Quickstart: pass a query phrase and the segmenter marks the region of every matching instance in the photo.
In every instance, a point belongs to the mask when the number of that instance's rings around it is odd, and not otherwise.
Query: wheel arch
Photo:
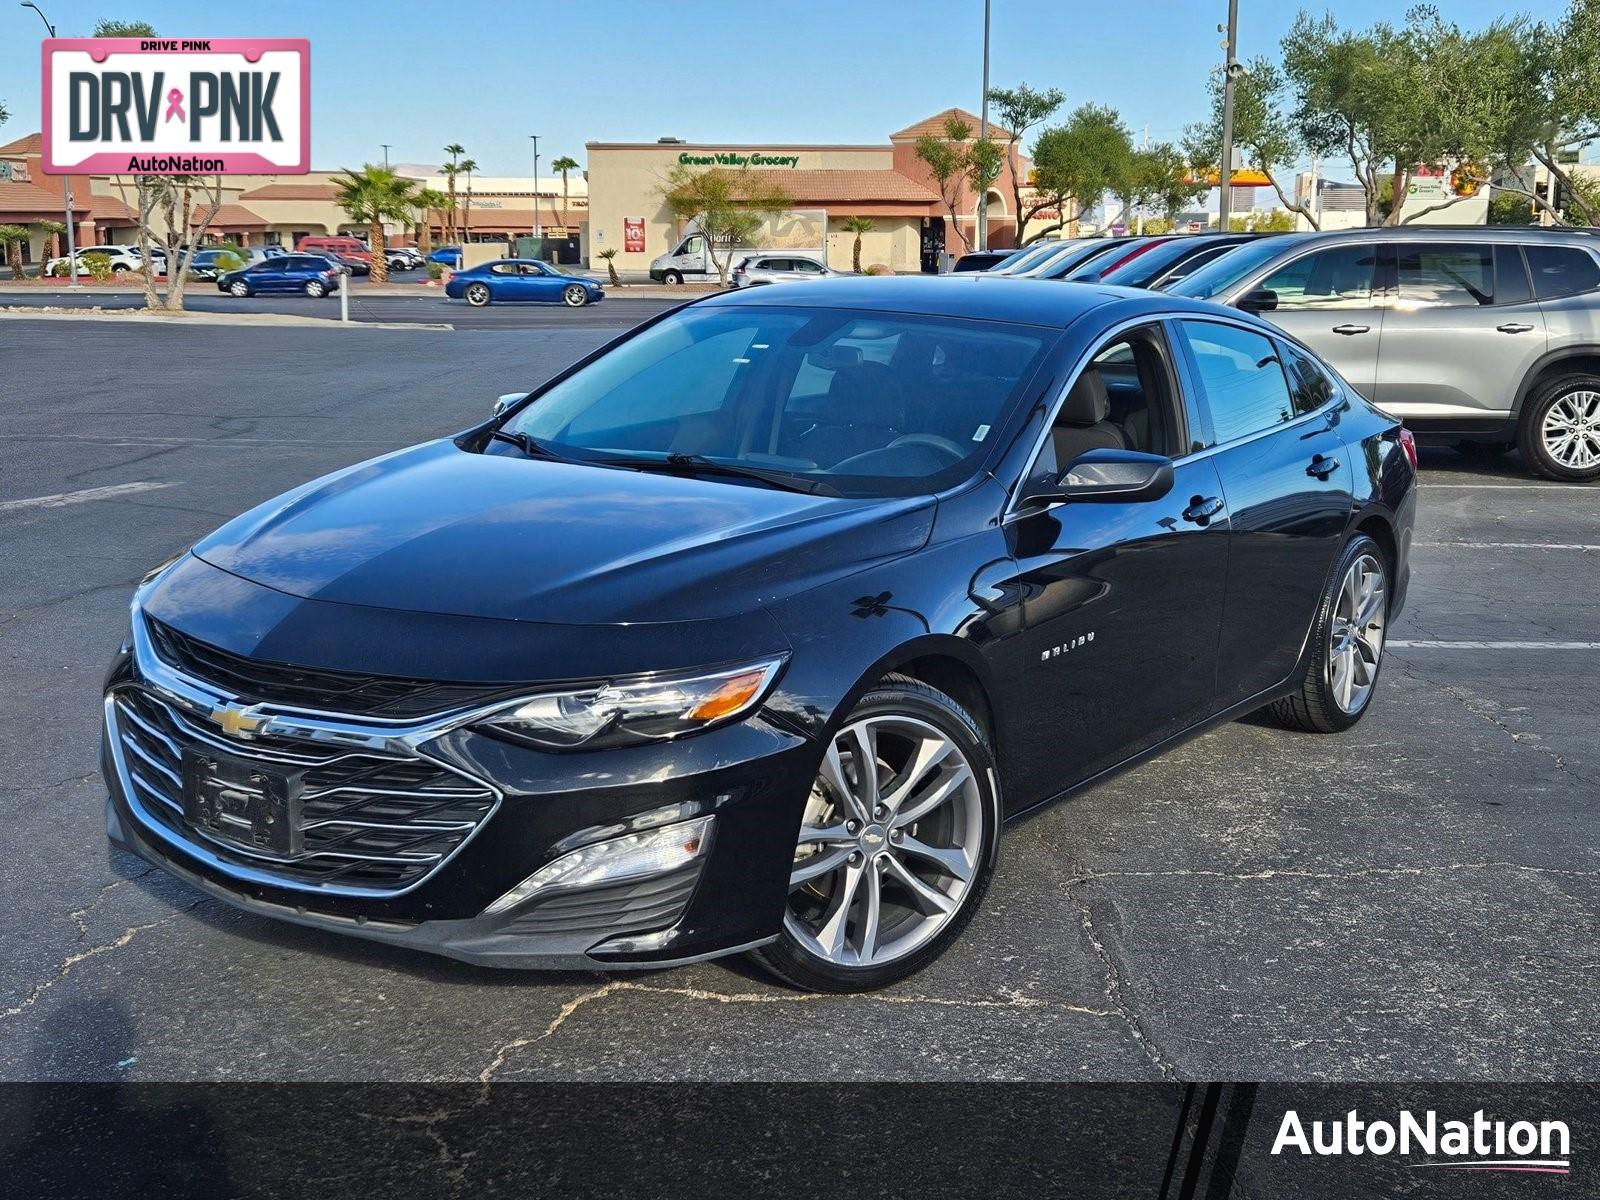
[[[1519,418],[1526,401],[1541,384],[1562,374],[1574,371],[1585,371],[1600,377],[1600,345],[1578,345],[1559,349],[1549,352],[1538,360],[1528,371],[1520,384],[1512,406],[1512,420]]]
[[[1003,761],[1004,730],[1000,723],[994,702],[995,682],[991,668],[981,654],[965,639],[950,635],[929,635],[904,643],[885,654],[864,672],[838,705],[829,727],[837,728],[864,695],[888,675],[897,674],[914,678],[950,696],[976,720],[989,739],[996,761]]]

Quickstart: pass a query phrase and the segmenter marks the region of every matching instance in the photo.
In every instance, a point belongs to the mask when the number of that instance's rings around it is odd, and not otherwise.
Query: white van
[[[826,263],[826,213],[820,210],[798,210],[770,216],[764,219],[752,245],[737,246],[725,255],[731,271],[741,260],[763,251],[793,257],[804,257],[819,263]],[[674,250],[652,259],[648,273],[652,281],[679,284],[689,280],[718,280],[719,273],[703,234],[692,227],[681,237]]]

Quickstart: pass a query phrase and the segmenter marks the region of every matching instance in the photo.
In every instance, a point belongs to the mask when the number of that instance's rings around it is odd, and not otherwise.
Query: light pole
[[[1226,27],[1218,27],[1227,34],[1223,46],[1225,50],[1223,120],[1219,182],[1221,186],[1219,198],[1219,232],[1228,232],[1231,213],[1231,182],[1233,158],[1233,129],[1235,80],[1242,70],[1236,56],[1238,0],[1230,0]]]
[[[78,265],[75,252],[75,232],[72,215],[73,197],[69,176],[65,176],[63,180],[65,219],[70,278],[69,289],[78,291],[82,286],[78,281]],[[36,12],[45,26],[50,39],[56,38],[56,30],[39,7],[30,0],[24,0],[20,7],[29,8]]]
[[[389,151],[391,147],[391,144],[385,143],[380,145],[384,152],[384,165],[385,169],[388,169],[390,165],[389,158]]]
[[[980,113],[979,145],[984,146],[987,140],[988,130],[990,35],[991,0],[985,0],[984,7],[983,57],[982,74],[982,98]],[[987,196],[989,181],[985,170],[976,216],[975,237],[975,249],[980,252],[987,250]]]
[[[539,216],[538,170],[539,156],[538,147],[539,135],[529,135],[533,143],[533,188],[532,192],[533,206],[533,218],[532,231],[533,237],[537,239],[542,236],[542,229]]]

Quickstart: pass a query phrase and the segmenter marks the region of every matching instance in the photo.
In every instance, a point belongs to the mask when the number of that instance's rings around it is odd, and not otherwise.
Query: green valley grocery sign
[[[684,152],[678,155],[678,164],[692,166],[761,167],[797,167],[800,155],[776,155],[759,153],[741,154],[733,152],[719,152],[712,154],[695,154]]]

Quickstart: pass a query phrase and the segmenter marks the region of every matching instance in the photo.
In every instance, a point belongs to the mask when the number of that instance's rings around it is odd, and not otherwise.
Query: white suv
[[[77,248],[75,255],[80,273],[88,273],[84,263],[85,257],[91,254],[102,254],[109,259],[113,273],[142,270],[142,259],[137,246],[101,245]],[[63,256],[50,261],[46,268],[46,273],[67,269],[67,258]]]

